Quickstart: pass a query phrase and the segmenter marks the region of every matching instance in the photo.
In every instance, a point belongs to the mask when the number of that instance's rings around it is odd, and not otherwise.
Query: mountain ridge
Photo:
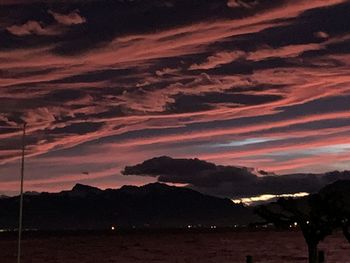
[[[234,204],[230,199],[211,196],[187,188],[171,186],[159,183],[154,183],[138,187],[134,186],[124,186],[118,189],[110,189],[102,190],[95,187],[79,184],[75,185],[71,190],[54,193],[41,193],[37,195],[25,195],[23,221],[25,227],[35,229],[108,229],[113,225],[128,228],[136,227],[140,228],[145,227],[163,228],[176,227],[185,227],[189,225],[208,226],[214,225],[223,226],[231,226],[237,224],[243,224],[256,218],[251,209],[240,205]],[[0,229],[15,229],[17,225],[19,196],[0,200]]]

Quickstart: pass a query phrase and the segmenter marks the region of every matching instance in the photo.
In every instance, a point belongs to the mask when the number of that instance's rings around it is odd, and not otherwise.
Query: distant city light
[[[112,226],[111,229],[113,231],[117,228],[114,226]]]

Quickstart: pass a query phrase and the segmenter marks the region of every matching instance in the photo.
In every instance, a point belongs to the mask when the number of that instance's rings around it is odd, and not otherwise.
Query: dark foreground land
[[[107,233],[25,233],[23,244],[23,263],[59,263],[86,263],[123,262],[127,263],[142,262],[171,262],[188,263],[193,262],[210,263],[232,263],[245,262],[245,256],[249,254],[254,256],[255,262],[273,263],[290,262],[307,262],[306,247],[300,232],[296,231],[285,232],[273,231],[224,231],[215,230],[211,231],[175,231],[118,233],[118,231]],[[350,246],[340,234],[335,234],[327,239],[319,247],[325,251],[328,263],[345,263],[350,262]],[[14,263],[16,259],[16,236],[12,234],[1,234],[0,239],[0,263]]]

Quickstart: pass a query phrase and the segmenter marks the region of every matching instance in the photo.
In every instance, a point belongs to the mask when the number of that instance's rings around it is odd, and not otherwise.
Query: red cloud
[[[327,159],[297,156],[294,161],[282,161],[262,155],[337,144],[348,139],[340,133],[349,131],[348,125],[337,126],[337,121],[347,121],[350,117],[349,110],[336,103],[325,110],[320,107],[296,114],[296,109],[314,101],[350,95],[350,79],[349,74],[350,56],[346,54],[323,53],[331,45],[341,44],[349,40],[348,34],[336,35],[320,31],[314,34],[309,32],[316,42],[296,44],[280,43],[276,48],[270,43],[247,50],[229,46],[254,35],[259,35],[287,25],[292,27],[291,20],[308,9],[330,6],[343,1],[290,1],[288,5],[271,9],[238,19],[224,19],[194,23],[155,31],[151,34],[137,33],[114,37],[109,42],[74,56],[63,56],[54,52],[61,42],[41,42],[39,47],[25,46],[0,51],[1,78],[0,119],[0,154],[3,164],[18,159],[17,147],[22,132],[10,130],[22,119],[28,122],[28,145],[27,152],[29,161],[56,150],[80,147],[87,143],[94,145],[94,153],[87,153],[84,160],[65,156],[58,160],[76,167],[81,162],[109,166],[115,159],[126,165],[133,159],[140,161],[150,156],[168,154],[173,156],[188,155],[217,159],[223,162],[239,159],[240,163],[250,162],[252,157],[256,156],[256,165],[279,171],[304,168],[317,169],[315,162]],[[242,94],[256,97],[272,95],[282,99],[255,105],[208,100],[204,102],[206,110],[172,113],[166,106],[176,101],[175,96],[206,96],[225,93],[235,96]],[[23,24],[8,27],[6,31],[18,36],[41,35],[57,34],[60,30],[71,33],[69,26],[85,23],[89,17],[85,18],[76,11],[65,14],[49,11],[55,20],[54,25],[48,25],[32,20]],[[211,152],[213,148],[205,148],[212,143],[220,143],[236,139],[249,138],[251,134],[280,139],[271,143],[265,143],[263,148],[258,144],[229,151]],[[76,174],[68,178],[44,181],[48,184],[78,180]],[[308,127],[315,122],[333,123],[335,127],[313,128]],[[310,138],[310,144],[296,144],[289,140],[304,137]],[[246,66],[249,60],[249,70],[240,72],[241,64],[233,64],[238,60],[243,60]],[[274,59],[289,63],[266,66],[268,60]],[[75,125],[83,124],[97,129],[77,130]],[[300,126],[299,131],[281,132],[293,126]],[[302,56],[303,53],[320,54],[316,56]],[[247,123],[241,120],[254,119],[258,120]],[[244,1],[230,1],[232,5]],[[66,91],[58,95],[53,91]],[[99,142],[106,139],[108,143]],[[298,157],[302,163],[297,164]]]
[[[76,25],[81,24],[86,22],[86,18],[85,18],[79,14],[80,13],[76,10],[72,12],[67,14],[63,14],[55,12],[51,10],[47,11],[51,14],[58,23],[68,26],[72,25]]]
[[[30,20],[24,24],[20,25],[13,25],[6,28],[8,32],[9,32],[14,35],[18,36],[35,35],[55,35],[60,33],[61,32],[56,29],[58,28],[50,27],[44,27],[37,21]]]

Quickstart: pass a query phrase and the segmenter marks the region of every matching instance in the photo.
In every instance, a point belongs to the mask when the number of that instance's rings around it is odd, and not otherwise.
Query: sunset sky
[[[18,191],[21,124],[27,122],[26,190],[45,191],[56,191],[70,188],[78,182],[104,188],[116,188],[126,184],[140,185],[156,181],[155,177],[121,174],[123,168],[157,156],[170,156],[176,158],[196,158],[220,165],[243,166],[274,173],[278,175],[305,172],[321,173],[325,171],[350,169],[350,1],[340,0],[82,0],[0,0],[0,193],[12,194]]]

